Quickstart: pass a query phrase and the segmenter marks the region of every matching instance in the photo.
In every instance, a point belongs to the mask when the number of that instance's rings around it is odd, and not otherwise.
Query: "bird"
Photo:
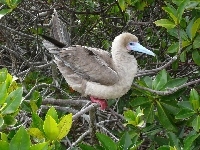
[[[56,12],[54,12],[55,14],[53,19],[57,21],[56,22],[53,27],[54,33],[54,37],[50,37],[45,35],[41,35],[44,39],[43,44],[50,53],[54,55],[54,61],[57,65],[57,67],[71,88],[76,91],[80,93],[84,96],[89,96],[92,102],[99,104],[101,109],[104,110],[108,107],[106,100],[119,98],[126,94],[130,89],[133,81],[138,69],[137,61],[132,52],[135,51],[148,54],[148,55],[155,56],[155,54],[151,51],[140,44],[136,36],[128,32],[124,32],[115,37],[112,43],[111,53],[102,49],[78,45],[69,45],[63,37],[67,33],[63,34],[63,24],[59,19]],[[62,35],[57,33],[61,31]],[[62,28],[62,31],[60,28],[58,31],[58,27]]]

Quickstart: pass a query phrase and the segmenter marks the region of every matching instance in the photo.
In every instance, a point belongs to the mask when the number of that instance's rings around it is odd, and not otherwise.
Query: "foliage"
[[[0,20],[1,18],[2,17],[8,13],[12,12],[14,8],[15,9],[17,6],[21,1],[22,0],[0,0],[0,5],[2,3],[8,6],[10,8],[8,9],[1,9],[0,14]]]
[[[14,125],[16,124],[16,120],[15,117],[18,111],[19,111],[18,109],[22,101],[22,91],[23,93],[22,87],[18,86],[14,78],[8,73],[7,69],[4,68],[0,70],[0,127],[2,128],[6,128],[7,126]]]
[[[200,138],[199,134],[200,126],[200,70],[200,4],[199,0],[166,0],[162,1],[144,0],[92,0],[68,1],[46,0],[42,1],[0,0],[1,9],[0,14],[1,21],[0,26],[0,67],[4,68],[0,70],[0,128],[1,134],[0,149],[36,149],[40,150],[55,149],[76,149],[91,150],[95,149],[100,150],[104,149],[109,150],[141,149],[176,150],[199,149]],[[95,110],[95,122],[91,116],[91,112],[87,113],[88,105],[83,106],[81,100],[77,106],[73,103],[66,103],[72,98],[78,99],[79,95],[70,88],[56,69],[51,57],[42,44],[42,40],[37,34],[49,35],[49,21],[55,7],[60,18],[64,23],[71,36],[71,45],[76,44],[102,48],[109,51],[113,38],[122,32],[129,32],[135,34],[143,45],[154,51],[158,55],[154,58],[136,54],[139,69],[130,91],[118,100],[109,100],[109,104],[114,113],[108,110],[104,113]],[[58,100],[53,102],[47,101],[49,97],[65,99],[66,105]],[[78,119],[74,119],[76,115],[80,115]]]

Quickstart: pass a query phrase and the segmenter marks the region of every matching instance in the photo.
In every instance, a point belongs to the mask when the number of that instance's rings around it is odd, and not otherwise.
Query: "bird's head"
[[[129,53],[131,53],[131,51],[135,51],[145,53],[149,55],[155,56],[155,54],[151,51],[144,47],[140,44],[138,43],[138,39],[135,35],[128,33],[123,33],[119,35],[118,35],[113,42],[113,47],[117,48],[117,47],[121,49],[125,50]]]

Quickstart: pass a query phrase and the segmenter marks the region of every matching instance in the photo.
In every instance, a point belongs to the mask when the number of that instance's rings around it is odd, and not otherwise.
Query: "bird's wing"
[[[111,85],[115,84],[118,80],[118,76],[117,72],[113,69],[112,62],[110,55],[108,52],[102,50],[84,47],[78,45],[69,47],[59,48],[49,42],[45,40],[44,39],[43,44],[47,49],[48,49],[50,53],[54,54],[56,58],[57,59],[61,60],[65,65],[67,67],[71,68],[74,72],[75,73],[80,76],[80,78],[84,79],[91,82],[96,82],[103,85]]]
[[[52,24],[51,37],[53,37],[59,41],[60,42],[66,45],[67,46],[69,46],[71,44],[70,35],[67,31],[66,28],[67,28],[66,24],[65,24],[60,20],[56,11],[55,9],[52,17]]]

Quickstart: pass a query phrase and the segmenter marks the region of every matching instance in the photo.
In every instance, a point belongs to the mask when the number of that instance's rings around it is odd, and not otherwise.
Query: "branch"
[[[160,67],[155,69],[142,71],[138,72],[136,76],[134,77],[138,77],[146,75],[153,74],[158,71],[162,70],[166,68],[170,65],[175,61],[177,60],[177,56],[173,56],[175,57],[172,57],[170,61],[164,65]]]
[[[50,84],[42,83],[41,84],[35,85],[24,98],[24,100],[28,98],[34,90],[40,87],[50,87],[51,85]]]
[[[19,31],[17,31],[13,29],[8,27],[1,24],[0,23],[0,28],[3,28],[17,34],[17,35],[21,35],[20,36],[32,39],[35,39],[35,37],[21,32]]]

